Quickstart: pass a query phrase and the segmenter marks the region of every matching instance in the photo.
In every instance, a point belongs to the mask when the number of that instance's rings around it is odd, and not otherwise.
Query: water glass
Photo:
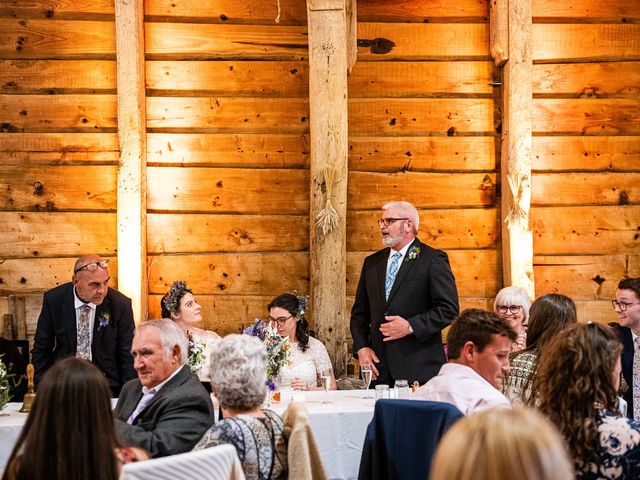
[[[408,399],[409,397],[409,388],[408,381],[406,380],[401,379],[395,381],[394,388],[397,393],[397,398],[400,399]]]
[[[386,399],[390,398],[390,393],[389,386],[385,384],[380,384],[375,386],[375,398],[376,400],[381,399]]]

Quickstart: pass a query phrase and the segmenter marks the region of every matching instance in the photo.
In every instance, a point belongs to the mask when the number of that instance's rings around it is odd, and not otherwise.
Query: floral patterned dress
[[[247,480],[287,479],[287,448],[283,433],[283,420],[274,412],[270,410],[262,410],[264,417],[248,414],[242,414],[227,418],[213,425],[196,445],[193,450],[199,450],[223,444],[230,444],[235,447],[245,475]]]
[[[210,381],[209,359],[211,350],[221,339],[219,335],[212,331],[200,329],[194,327],[187,332],[187,336],[189,341],[188,348],[188,364],[192,372],[196,373],[201,382],[206,382]]]
[[[580,480],[611,479],[629,480],[640,479],[640,422],[623,417],[604,409],[598,409],[597,414],[597,419],[600,442],[600,460],[596,463],[584,463],[577,458],[576,462],[576,478]]]

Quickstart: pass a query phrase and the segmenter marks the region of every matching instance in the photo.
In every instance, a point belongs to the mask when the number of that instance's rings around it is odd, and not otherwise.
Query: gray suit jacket
[[[139,379],[132,380],[124,385],[114,412],[116,419],[116,429],[119,439],[123,444],[141,447],[148,451],[153,457],[161,457],[190,451],[207,430],[214,422],[213,409],[210,397],[195,374],[185,365],[150,401],[130,426],[126,421],[135,409],[142,396],[142,386]]]

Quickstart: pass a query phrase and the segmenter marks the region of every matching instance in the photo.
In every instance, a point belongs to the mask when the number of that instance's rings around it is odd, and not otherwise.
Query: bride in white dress
[[[304,316],[304,310],[306,306],[306,299],[292,294],[282,294],[274,299],[268,306],[269,313],[268,322],[277,328],[279,335],[288,336],[291,343],[291,365],[282,367],[275,381],[279,387],[289,386],[297,390],[323,390],[323,385],[318,386],[318,380],[323,376],[330,376],[330,390],[336,390],[336,382],[328,353],[324,345],[316,339],[309,336],[308,324]]]
[[[163,318],[169,318],[181,327],[188,339],[188,364],[191,369],[199,378],[203,382],[210,382],[209,364],[208,360],[211,349],[222,338],[213,331],[196,328],[195,324],[202,322],[201,307],[196,301],[191,291],[183,280],[176,280],[172,285],[161,301],[162,314]]]

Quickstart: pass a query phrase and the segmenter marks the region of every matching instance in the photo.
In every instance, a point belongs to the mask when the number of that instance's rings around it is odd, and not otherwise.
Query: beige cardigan
[[[308,421],[308,413],[303,403],[295,402],[291,402],[283,415],[284,425],[284,435],[288,443],[287,451],[288,469],[288,478],[295,479],[324,480],[328,478],[322,463],[319,452]]]

